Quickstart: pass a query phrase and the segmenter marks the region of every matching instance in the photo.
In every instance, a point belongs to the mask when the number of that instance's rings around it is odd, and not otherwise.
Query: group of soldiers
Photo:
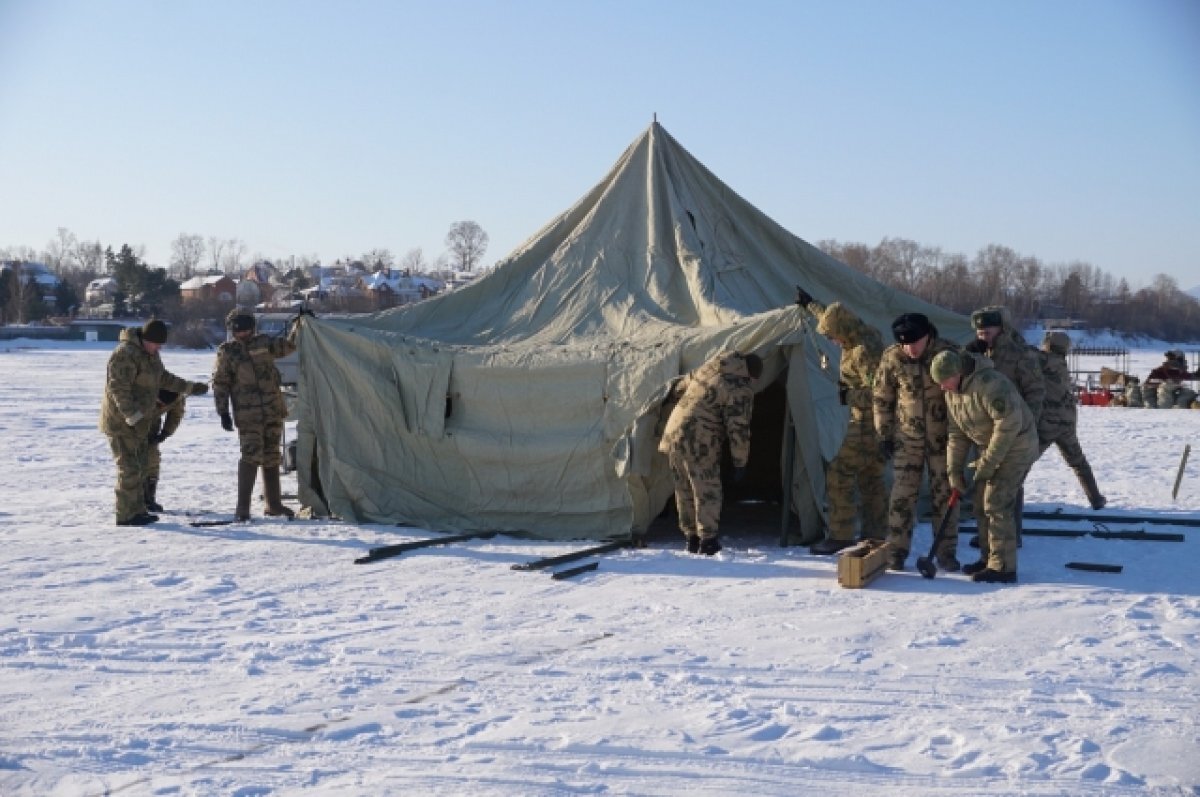
[[[164,322],[156,319],[122,331],[119,342],[108,362],[99,426],[109,440],[117,470],[115,517],[118,526],[140,526],[156,522],[163,507],[156,499],[161,457],[158,446],[175,432],[183,418],[187,397],[207,394],[208,383],[187,381],[165,370],[159,351],[166,342],[170,331]],[[298,324],[292,322],[281,336],[259,335],[254,314],[236,307],[225,319],[231,338],[218,347],[211,383],[217,411],[224,431],[238,431],[240,451],[235,519],[249,521],[252,492],[260,469],[263,475],[264,515],[291,518],[295,513],[282,503],[280,476],[282,433],[287,413],[275,360],[294,351]]]
[[[1126,377],[1125,393],[1116,397],[1115,404],[1136,408],[1144,407],[1167,409],[1179,409],[1200,408],[1196,390],[1188,382],[1200,379],[1200,367],[1194,372],[1189,371],[1186,354],[1182,350],[1172,349],[1165,353],[1163,363],[1151,370],[1144,384],[1135,377]]]
[[[963,348],[941,337],[927,315],[905,312],[892,322],[893,344],[885,348],[880,334],[839,301],[823,306],[800,287],[795,301],[817,319],[817,330],[841,349],[838,396],[850,412],[845,437],[827,472],[828,535],[810,549],[815,554],[833,554],[855,543],[857,529],[865,539],[885,540],[890,569],[903,570],[910,550],[921,483],[927,474],[935,519],[945,522],[935,555],[938,567],[949,572],[961,570],[978,582],[1016,582],[1024,478],[1041,454],[1054,444],[1075,473],[1094,510],[1106,505],[1076,434],[1076,403],[1066,359],[1071,339],[1063,332],[1048,332],[1038,350],[1026,343],[1004,307],[985,307],[970,316],[976,338]],[[722,497],[721,462],[728,448],[735,482],[743,479],[749,456],[755,382],[760,378],[764,362],[754,353],[722,352],[672,387],[659,449],[667,456],[675,486],[676,509],[688,552],[711,556],[721,550],[718,534]],[[116,525],[144,525],[158,521],[159,445],[179,428],[187,397],[208,393],[207,383],[186,381],[166,370],[158,353],[169,333],[166,323],[153,319],[140,328],[125,329],[109,361],[99,428],[108,436],[117,468]],[[258,333],[253,313],[235,308],[225,320],[231,338],[219,346],[211,382],[221,427],[240,436],[235,520],[249,520],[252,492],[261,469],[267,516],[293,517],[294,511],[283,505],[280,485],[281,441],[287,413],[275,360],[294,352],[299,317],[277,338]],[[980,559],[962,567],[958,561],[957,495],[967,492],[971,472]],[[884,486],[888,462],[894,471],[891,491]]]
[[[850,409],[845,441],[827,468],[828,534],[809,550],[828,556],[856,543],[856,529],[864,539],[885,540],[890,570],[903,570],[910,551],[922,479],[927,475],[935,519],[946,520],[935,554],[938,567],[951,572],[960,570],[979,583],[1015,583],[1016,579],[1024,480],[1035,461],[1053,444],[1076,474],[1093,510],[1107,504],[1076,436],[1076,401],[1066,359],[1071,339],[1063,332],[1048,332],[1038,349],[1027,344],[1003,306],[984,307],[970,316],[976,338],[963,348],[942,337],[926,314],[905,312],[892,322],[893,344],[885,348],[880,334],[839,301],[823,306],[801,287],[795,300],[817,319],[817,331],[840,347],[839,400]],[[738,480],[748,460],[753,386],[763,367],[756,355],[725,351],[686,377],[674,392],[660,448],[668,457],[675,484],[676,509],[689,552],[712,555],[721,549],[717,536],[721,502],[721,457],[727,441]],[[962,566],[958,561],[957,495],[967,494],[970,481],[978,529],[979,561]],[[892,463],[893,486],[886,490],[885,470]]]

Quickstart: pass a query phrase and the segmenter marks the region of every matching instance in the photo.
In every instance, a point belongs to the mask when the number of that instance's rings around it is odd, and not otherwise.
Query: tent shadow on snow
[[[672,381],[724,350],[756,351],[766,360],[756,405],[749,477],[728,495],[788,503],[788,542],[808,542],[823,534],[825,467],[842,442],[847,410],[837,402],[838,349],[815,332],[812,316],[792,304],[797,283],[825,303],[840,300],[890,337],[890,321],[901,312],[926,312],[947,338],[968,339],[967,319],[876,283],[791,234],[736,194],[654,123],[627,149],[600,183],[486,274],[464,288],[415,304],[357,318],[305,319],[299,345],[298,498],[317,513],[357,522],[408,523],[442,531],[492,530],[547,539],[623,539],[642,536],[673,494],[665,457],[656,451],[660,403]]]

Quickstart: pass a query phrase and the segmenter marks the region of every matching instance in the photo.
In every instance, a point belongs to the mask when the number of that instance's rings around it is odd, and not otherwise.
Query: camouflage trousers
[[[144,500],[144,486],[147,470],[148,433],[144,429],[139,433],[140,425],[130,429],[128,433],[109,434],[108,438],[117,469],[117,477],[115,489],[115,520],[119,523],[146,511]]]
[[[161,455],[159,444],[155,443],[150,443],[147,447],[146,479],[157,481],[160,475]]]
[[[674,483],[674,492],[680,530],[685,537],[696,535],[705,538],[717,536],[723,499],[719,459],[710,462],[697,460],[677,451],[667,454]]]
[[[1001,463],[992,479],[986,482],[977,482],[974,486],[974,503],[979,535],[981,560],[987,563],[988,568],[1000,572],[1015,572],[1017,568],[1017,554],[1018,546],[1016,512],[1018,508],[1018,494],[1022,490],[1025,477],[1032,463],[1009,457]]]
[[[933,526],[936,531],[947,511],[951,490],[947,475],[946,456],[944,451],[926,454],[926,443],[898,440],[893,462],[894,481],[890,497],[888,520],[888,546],[908,552],[911,548],[913,529],[916,521],[917,505],[923,472],[927,469],[933,508]],[[958,503],[950,511],[952,516],[936,553],[954,554],[957,550],[958,534]]]
[[[826,475],[827,494],[829,506],[829,539],[846,541],[854,539],[856,519],[861,505],[861,531],[864,538],[884,539],[887,533],[887,499],[884,480],[884,464],[879,455],[878,440],[870,421],[863,425],[852,420],[843,443],[830,465]]]
[[[1053,446],[1057,447],[1067,465],[1075,470],[1088,464],[1074,428],[1072,426],[1064,429],[1051,439],[1039,441],[1039,454],[1043,453]]]
[[[268,469],[280,467],[282,457],[281,448],[283,429],[283,420],[278,421],[269,421],[257,426],[238,427],[241,461]]]

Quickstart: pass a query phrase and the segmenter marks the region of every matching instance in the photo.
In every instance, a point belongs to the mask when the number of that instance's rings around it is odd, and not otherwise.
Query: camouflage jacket
[[[893,344],[883,351],[875,381],[873,397],[875,427],[880,440],[925,445],[927,451],[943,451],[946,444],[947,436],[946,404],[943,392],[929,374],[929,365],[935,355],[943,350],[957,350],[957,346],[941,337],[933,337],[919,359],[914,360],[906,355],[901,344]]]
[[[1033,463],[1039,451],[1036,427],[1032,413],[1012,382],[994,368],[987,358],[964,353],[970,364],[957,389],[946,393],[946,404],[950,421],[947,451],[947,470],[951,473],[962,473],[971,444],[977,446],[980,452],[976,460],[976,476],[987,480],[1006,459],[1014,457],[1025,463]]]
[[[118,345],[108,360],[105,390],[102,401],[99,428],[107,434],[122,434],[132,429],[136,433],[148,437],[159,390],[165,389],[182,394],[188,393],[195,384],[166,371],[158,353],[152,355],[143,348],[140,328],[129,327],[121,332]]]
[[[845,403],[849,407],[852,421],[861,422],[873,427],[874,385],[884,347],[879,332],[865,323],[838,301],[824,308],[818,302],[812,302],[807,307],[819,319],[818,332],[829,337],[838,339],[843,343],[839,368],[839,383],[845,390]]]
[[[1042,443],[1048,444],[1059,438],[1063,432],[1075,427],[1077,420],[1076,400],[1066,358],[1061,354],[1051,351],[1041,351],[1040,354],[1045,392],[1041,415],[1037,417],[1037,427],[1039,439]]]
[[[685,378],[676,388],[682,395],[668,419],[659,450],[665,453],[677,448],[684,440],[697,440],[703,436],[712,439],[727,438],[734,467],[746,466],[749,454],[754,394],[744,358],[732,352],[724,352],[708,361]]]
[[[1028,345],[1024,338],[1013,326],[1007,309],[1002,307],[1001,312],[1003,323],[999,334],[986,354],[992,362],[995,370],[1007,377],[1016,387],[1032,413],[1035,420],[1040,416],[1045,396],[1045,389],[1042,373],[1042,361],[1038,350]]]
[[[296,348],[292,335],[273,337],[263,334],[255,334],[244,343],[236,339],[226,341],[219,346],[212,381],[215,404],[219,414],[227,413],[231,403],[235,422],[238,427],[255,426],[274,421],[282,422],[286,417],[287,409],[281,391],[281,378],[274,361],[291,353]]]

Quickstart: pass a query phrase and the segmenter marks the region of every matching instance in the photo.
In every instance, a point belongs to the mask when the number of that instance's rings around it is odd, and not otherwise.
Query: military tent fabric
[[[839,447],[847,416],[837,401],[837,349],[814,332],[811,316],[790,304],[797,283],[822,302],[840,300],[886,333],[900,312],[926,312],[950,337],[969,337],[967,320],[875,283],[789,233],[730,190],[656,123],[632,144],[596,188],[488,272],[464,288],[411,305],[361,317],[305,319],[299,341],[298,464],[301,501],[315,510],[365,522],[400,522],[447,530],[497,530],[550,538],[621,538],[645,529],[672,493],[665,458],[654,450],[658,407],[671,381],[722,350],[758,351],[767,361],[762,387],[786,371],[794,469],[788,492],[802,529],[820,528],[825,465]]]

